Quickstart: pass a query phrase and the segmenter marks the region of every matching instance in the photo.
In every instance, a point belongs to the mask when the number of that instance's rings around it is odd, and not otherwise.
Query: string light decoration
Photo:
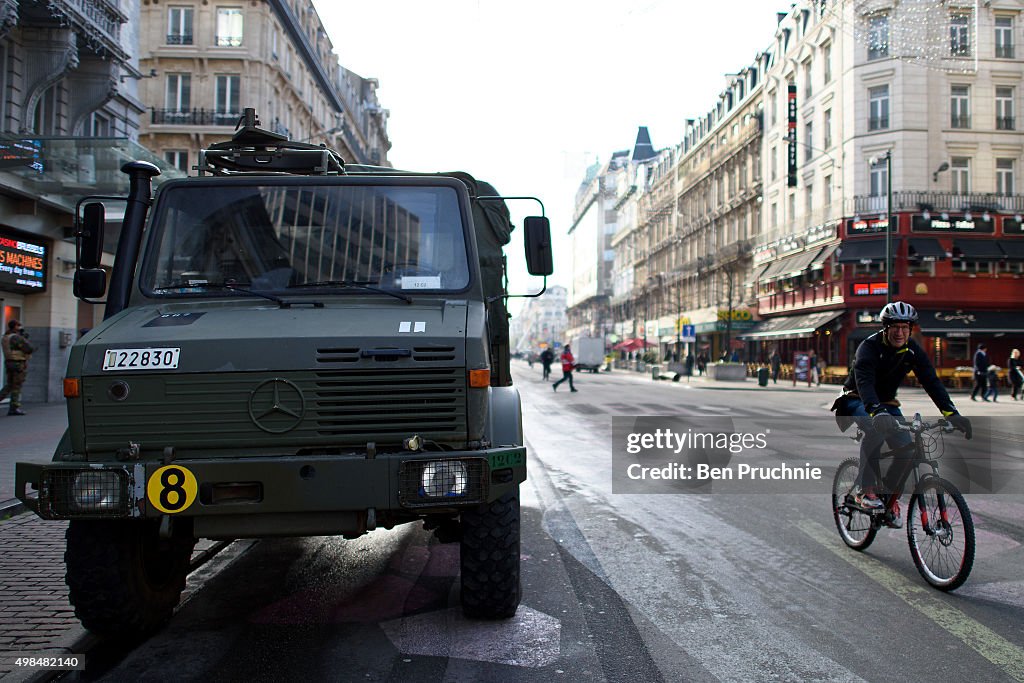
[[[823,19],[855,38],[859,62],[865,54],[870,59],[892,58],[926,68],[951,73],[975,73],[978,68],[978,40],[979,0],[813,0],[813,5]]]

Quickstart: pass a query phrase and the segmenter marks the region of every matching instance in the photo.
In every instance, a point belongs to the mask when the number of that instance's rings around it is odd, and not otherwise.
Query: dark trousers
[[[773,383],[777,384],[777,381],[780,374],[781,366],[776,366],[772,368],[771,376],[772,376]]]
[[[1012,398],[1017,399],[1022,393],[1022,384],[1024,384],[1021,379],[1017,376],[1011,375],[1012,391]]]
[[[543,379],[545,380],[549,379],[551,372],[551,363],[543,363]]]
[[[21,404],[21,392],[27,373],[27,363],[23,361],[5,361],[6,383],[0,391],[0,401],[10,396],[10,411],[19,408]]]
[[[860,464],[857,483],[864,489],[872,489],[879,493],[883,493],[896,484],[898,476],[902,472],[891,472],[887,482],[878,482],[876,470],[880,470],[879,459],[882,444],[886,442],[892,450],[912,443],[912,438],[908,432],[900,431],[887,435],[880,434],[872,427],[872,421],[862,401],[852,398],[847,404],[848,409],[864,433],[860,448]],[[885,406],[885,410],[896,418],[903,416],[899,408],[892,406]],[[890,464],[888,468],[899,470]]]
[[[987,378],[985,374],[981,374],[975,373],[974,384],[971,396],[972,399],[976,399],[979,392],[981,393],[983,400],[988,400],[984,397],[988,387]]]
[[[567,380],[568,380],[571,391],[575,391],[573,383],[573,375],[572,371],[567,372],[563,371],[563,377],[552,385],[556,388],[561,384]]]

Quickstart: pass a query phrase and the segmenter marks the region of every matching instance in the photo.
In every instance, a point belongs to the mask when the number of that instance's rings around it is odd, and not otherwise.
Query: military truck
[[[417,173],[350,165],[327,147],[296,143],[261,129],[253,110],[247,110],[241,131],[201,153],[197,176],[165,181],[151,198],[155,165],[128,162],[129,193],[109,285],[101,261],[105,216],[101,201],[83,204],[74,294],[93,303],[106,292],[104,320],[72,346],[64,386],[70,424],[49,464],[17,463],[16,494],[43,519],[67,520],[66,579],[76,614],[87,629],[102,634],[134,635],[152,631],[169,619],[180,598],[196,540],[333,535],[355,538],[374,529],[421,521],[443,541],[461,543],[461,607],[471,617],[497,619],[513,616],[520,600],[519,485],[527,476],[519,393],[510,383],[502,251],[512,229],[506,204],[490,187],[465,174]],[[549,223],[542,215],[523,220],[529,272],[546,276],[552,272]]]

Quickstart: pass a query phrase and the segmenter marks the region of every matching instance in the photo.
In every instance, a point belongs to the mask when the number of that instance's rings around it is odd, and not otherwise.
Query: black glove
[[[971,422],[965,417],[957,413],[953,413],[945,418],[953,427],[965,433],[965,439],[971,439],[973,434]]]
[[[897,430],[897,422],[894,416],[884,411],[882,411],[872,416],[872,425],[876,432],[883,435],[889,434]]]

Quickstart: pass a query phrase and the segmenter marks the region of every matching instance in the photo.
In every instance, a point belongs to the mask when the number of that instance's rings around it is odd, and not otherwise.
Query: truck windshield
[[[141,276],[142,290],[155,297],[232,295],[231,289],[209,287],[224,284],[267,292],[306,293],[320,288],[347,293],[372,291],[350,286],[358,284],[402,292],[463,290],[469,283],[467,252],[457,194],[452,188],[432,186],[352,185],[194,184],[165,188],[152,228],[153,235]]]

